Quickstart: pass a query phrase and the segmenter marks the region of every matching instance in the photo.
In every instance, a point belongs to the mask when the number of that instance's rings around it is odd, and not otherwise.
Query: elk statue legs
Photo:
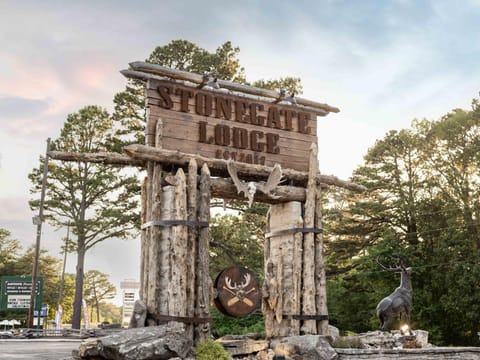
[[[377,305],[376,312],[380,322],[380,329],[383,331],[389,331],[391,324],[394,319],[396,314],[399,314],[401,320],[402,314],[405,314],[405,320],[410,330],[410,307],[406,305],[403,299],[397,297],[393,299],[390,296],[385,298]]]

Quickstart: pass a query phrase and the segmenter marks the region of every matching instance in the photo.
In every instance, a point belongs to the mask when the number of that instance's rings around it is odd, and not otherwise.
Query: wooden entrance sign
[[[201,155],[209,158],[230,159],[245,163],[272,166],[279,162],[283,167],[298,170],[308,170],[308,153],[311,143],[316,143],[316,114],[302,109],[298,110],[292,106],[269,103],[265,101],[253,100],[224,92],[195,89],[166,81],[150,80],[147,85],[147,101],[150,117],[161,118],[163,122],[163,148]]]
[[[224,270],[217,280],[217,299],[224,312],[243,317],[254,309],[262,295],[267,337],[307,334],[327,334],[328,330],[323,253],[323,236],[321,232],[321,186],[332,185],[358,191],[365,190],[358,185],[319,173],[317,155],[317,117],[340,111],[331,106],[296,97],[296,103],[287,103],[279,92],[218,80],[219,88],[209,88],[203,76],[143,62],[136,62],[121,73],[129,78],[145,80],[146,86],[147,123],[145,129],[145,145],[135,144],[124,149],[128,156],[114,154],[48,153],[52,159],[72,161],[89,161],[146,167],[147,176],[142,187],[142,219],[141,298],[146,304],[153,326],[160,321],[184,322],[189,337],[196,343],[210,338],[210,305],[213,299],[213,284],[209,276],[209,209],[211,196],[233,199],[242,199],[227,173],[227,161],[234,160],[238,176],[243,181],[266,181],[276,163],[281,166],[283,178],[288,179],[288,184],[278,186],[274,194],[255,194],[255,200],[272,204],[268,221],[265,245],[265,282],[260,292],[257,279],[244,268],[236,267]]]
[[[272,167],[276,162],[286,169],[308,171],[308,157],[311,144],[317,142],[317,116],[324,116],[330,112],[339,110],[330,106],[300,99],[294,104],[281,100],[281,95],[277,92],[237,84],[225,81],[218,81],[220,89],[206,88],[204,76],[166,68],[158,65],[139,62],[129,64],[134,69],[121,71],[126,76],[146,80],[146,91],[149,122],[153,125],[158,118],[162,119],[162,148],[200,155],[208,158],[229,160]],[[186,80],[198,84],[183,84],[171,78]]]

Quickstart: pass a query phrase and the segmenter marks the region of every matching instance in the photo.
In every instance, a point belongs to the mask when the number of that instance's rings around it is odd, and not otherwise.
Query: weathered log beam
[[[255,193],[254,201],[271,204],[276,204],[284,202],[294,201],[305,202],[305,190],[303,187],[285,186],[278,186],[274,191],[274,195],[278,196],[278,198],[272,198],[260,192]],[[238,194],[236,188],[230,180],[218,178],[216,179],[211,179],[211,194],[213,198],[218,198],[248,201],[243,194]]]
[[[48,156],[52,159],[56,160],[69,161],[78,161],[85,162],[100,163],[110,165],[121,165],[130,166],[145,167],[146,165],[145,160],[133,159],[129,156],[124,155],[117,153],[108,152],[88,153],[65,152],[61,151],[49,151]]]
[[[227,161],[222,159],[207,158],[199,155],[193,154],[183,153],[179,151],[156,148],[135,144],[124,148],[125,152],[134,159],[141,160],[139,159],[156,161],[183,166],[187,165],[190,158],[195,159],[201,167],[206,162],[213,176],[220,176],[229,177],[227,169]],[[258,180],[259,178],[266,179],[270,174],[273,168],[272,167],[236,162],[238,174],[242,176],[244,180]],[[367,191],[365,187],[351,182],[339,179],[336,176],[317,174],[316,180],[322,184],[336,186],[359,192]],[[289,169],[281,169],[285,179],[300,183],[305,184],[308,178],[308,173]]]
[[[228,177],[228,173],[225,160],[208,158],[193,154],[188,154],[177,151],[161,149],[136,144],[128,146],[124,149],[129,156],[113,153],[77,153],[54,151],[50,151],[48,154],[51,159],[66,161],[86,161],[96,163],[144,167],[148,160],[161,162],[166,164],[182,166],[187,166],[190,159],[195,159],[198,163],[200,168],[206,162],[212,172],[212,175],[217,176],[221,175]],[[247,179],[249,178],[256,181],[260,178],[267,178],[273,168],[265,166],[237,163],[238,173]],[[358,192],[362,192],[367,191],[365,187],[346,180],[342,180],[335,176],[329,175],[317,174],[317,181],[324,185],[335,186]],[[290,169],[283,169],[284,178],[302,184],[306,184],[308,173],[297,171]]]
[[[129,63],[132,70],[122,70],[121,73],[125,76],[140,79],[145,79],[147,74],[154,74],[180,80],[188,81],[197,84],[201,84],[204,82],[203,75],[196,74],[166,67],[159,65],[140,61]],[[239,92],[276,99],[280,98],[280,93],[276,91],[236,83],[219,79],[218,83],[220,87]],[[297,104],[310,107],[316,109],[319,114],[323,116],[331,112],[339,113],[339,109],[330,105],[313,101],[307,99],[295,97]]]
[[[151,79],[161,81],[166,81],[165,77],[158,75],[147,73],[142,71],[128,70],[124,70],[120,72],[128,78],[132,78],[145,81]],[[308,106],[304,105],[300,105],[296,99],[297,103],[298,104],[294,107],[298,110],[302,110],[314,113],[318,116],[325,116],[329,113],[327,110],[316,107]],[[253,95],[248,96],[252,99],[265,101],[264,96],[252,94]],[[217,92],[222,93],[222,89],[218,90],[211,90]],[[235,84],[234,88],[236,88],[243,85]],[[220,85],[222,81],[218,80]],[[223,88],[228,88],[228,86],[226,87]],[[297,99],[297,97],[294,98]]]

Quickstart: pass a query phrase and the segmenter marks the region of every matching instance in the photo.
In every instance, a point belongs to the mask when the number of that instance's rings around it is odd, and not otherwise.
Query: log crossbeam
[[[226,160],[209,158],[173,150],[169,150],[142,145],[134,144],[124,148],[126,155],[115,153],[78,153],[55,151],[48,152],[50,159],[66,161],[81,161],[114,165],[133,166],[143,168],[149,160],[172,166],[187,167],[190,159],[195,159],[201,167],[205,162],[211,170],[212,176],[229,178]],[[277,203],[285,201],[305,201],[305,195],[304,186],[308,178],[308,173],[289,169],[282,169],[284,179],[298,186],[278,186],[276,194],[282,198],[276,200],[262,194],[256,194],[255,200],[268,203]],[[236,163],[238,173],[245,181],[255,181],[267,179],[273,168],[266,166],[241,163]],[[224,179],[212,179],[212,196],[217,197],[223,197],[229,199],[243,199],[243,196],[237,195],[236,189],[231,181]],[[317,174],[316,181],[325,186],[335,186],[357,192],[367,191],[365,187],[349,181],[340,179],[332,175]]]

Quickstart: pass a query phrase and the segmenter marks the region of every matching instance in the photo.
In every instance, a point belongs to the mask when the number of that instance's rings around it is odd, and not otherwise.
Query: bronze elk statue
[[[394,292],[380,301],[376,308],[376,313],[381,325],[381,331],[388,331],[391,324],[396,314],[404,313],[409,330],[411,329],[410,324],[410,311],[412,303],[412,295],[411,274],[412,270],[411,267],[406,267],[403,259],[400,259],[398,267],[388,267],[388,268],[380,263],[377,256],[376,261],[384,270],[402,274],[401,275],[400,286],[396,288]]]

